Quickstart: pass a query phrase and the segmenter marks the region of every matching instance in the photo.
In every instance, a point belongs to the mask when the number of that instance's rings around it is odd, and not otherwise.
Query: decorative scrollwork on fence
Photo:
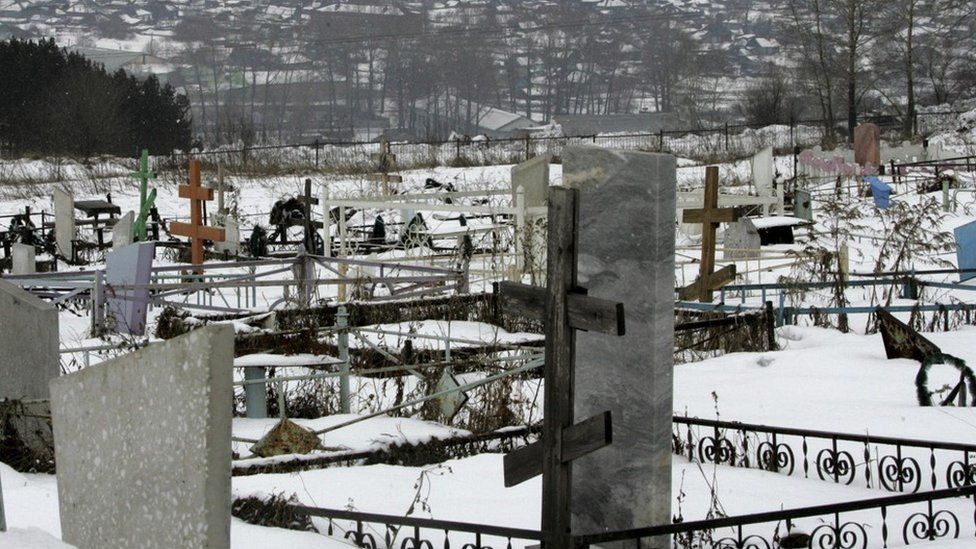
[[[736,452],[734,446],[730,440],[724,437],[704,437],[699,441],[698,448],[699,459],[703,462],[713,462],[719,464],[726,463],[730,465],[734,465]]]
[[[932,540],[949,537],[958,538],[960,531],[960,523],[956,516],[948,510],[943,510],[933,513],[931,501],[929,504],[928,511],[915,513],[906,520],[903,529],[903,538],[906,545],[910,544],[910,540]]]
[[[414,536],[408,537],[404,539],[400,546],[400,549],[433,549],[433,545],[430,541],[419,537],[419,531]]]
[[[880,481],[885,490],[896,492],[909,488],[912,493],[917,492],[921,485],[921,470],[917,461],[910,457],[889,456],[883,456],[879,462],[879,471]]]
[[[774,446],[771,442],[761,442],[757,448],[757,457],[759,466],[762,470],[781,472],[789,475],[793,474],[795,466],[795,459],[794,454],[790,446],[784,443],[778,443]]]
[[[954,461],[947,467],[946,474],[946,482],[948,487],[955,488],[976,484],[976,464],[971,464],[967,461]]]
[[[826,480],[831,479],[838,483],[851,484],[855,477],[855,463],[850,453],[844,450],[839,451],[832,449],[824,449],[819,452],[816,459],[816,466],[818,474],[821,480]]]
[[[357,546],[364,549],[378,549],[375,539],[371,533],[365,532],[362,531],[362,526],[361,524],[357,526],[357,530],[351,530],[345,533],[344,538],[352,541]]]
[[[809,547],[823,549],[866,549],[868,542],[867,533],[863,525],[855,522],[847,522],[842,524],[823,524],[814,529],[810,535]]]
[[[773,546],[764,538],[758,535],[750,535],[742,538],[740,532],[740,537],[736,538],[730,537],[723,538],[716,540],[712,546],[713,549],[772,549]]]

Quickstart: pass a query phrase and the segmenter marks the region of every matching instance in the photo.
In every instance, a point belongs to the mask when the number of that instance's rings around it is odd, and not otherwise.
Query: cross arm
[[[563,463],[569,463],[604,447],[612,444],[612,416],[609,410],[578,423],[563,430],[560,458]],[[513,452],[506,454],[503,460],[506,487],[514,486],[541,474],[543,466],[544,449],[542,441],[537,441]]]
[[[619,336],[625,335],[625,317],[623,304],[585,295],[585,289],[567,295],[567,313],[570,326],[575,329],[590,331]],[[500,282],[496,288],[501,306],[506,311],[528,317],[543,320],[545,316],[546,290],[542,288],[513,282]]]
[[[734,281],[736,274],[736,264],[730,264],[708,275],[705,280],[697,279],[691,284],[679,290],[679,299],[686,300],[696,299],[700,294],[703,284],[706,290],[714,290]]]
[[[738,216],[734,208],[721,208],[708,210],[708,220],[712,223],[718,223],[723,222],[730,223],[738,220]],[[687,223],[704,223],[706,220],[706,210],[702,209],[690,209],[683,211],[682,222]]]

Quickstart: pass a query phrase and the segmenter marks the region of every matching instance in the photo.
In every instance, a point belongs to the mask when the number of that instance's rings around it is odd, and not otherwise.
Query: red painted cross
[[[170,224],[170,234],[191,238],[191,262],[197,266],[202,265],[204,260],[203,241],[207,240],[216,241],[225,241],[225,229],[203,225],[203,202],[213,200],[214,190],[200,185],[200,160],[192,159],[189,163],[189,185],[181,185],[178,190],[179,197],[189,199],[191,212],[190,223],[174,222]],[[197,274],[202,274],[202,269],[196,269]]]

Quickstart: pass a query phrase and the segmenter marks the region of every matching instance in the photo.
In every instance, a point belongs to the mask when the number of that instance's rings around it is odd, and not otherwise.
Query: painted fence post
[[[524,186],[520,185],[516,190],[515,237],[515,264],[518,277],[520,281],[525,269],[525,260],[526,216],[525,193]]]
[[[323,222],[323,230],[322,234],[323,246],[323,257],[332,257],[331,219],[331,210],[329,204],[330,193],[329,192],[328,183],[323,183],[321,198]]]
[[[348,312],[346,306],[339,306],[337,310],[336,321],[336,327],[338,331],[339,358],[342,362],[340,369],[340,409],[341,413],[347,414],[351,413],[350,398],[350,381],[349,374],[350,370],[349,357]]]
[[[103,280],[104,272],[97,269],[94,273],[94,280],[91,300],[92,312],[92,322],[91,329],[93,335],[100,334],[103,328],[104,283]]]

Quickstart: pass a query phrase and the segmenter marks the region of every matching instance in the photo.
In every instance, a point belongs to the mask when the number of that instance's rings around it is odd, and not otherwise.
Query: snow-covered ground
[[[852,333],[806,326],[786,326],[777,330],[778,352],[729,354],[675,367],[674,410],[679,415],[789,427],[955,442],[970,442],[976,432],[976,411],[971,408],[921,408],[916,404],[914,380],[919,366],[910,360],[886,360],[880,335],[864,335],[864,317],[852,316]],[[238,477],[232,482],[235,496],[293,496],[307,505],[402,515],[414,504],[416,516],[526,528],[539,528],[539,480],[504,489],[501,454],[484,454],[425,467],[377,465]],[[849,486],[756,470],[697,464],[674,457],[673,510],[686,521],[706,518],[710,511],[732,515],[883,496],[888,493],[860,482]],[[812,230],[798,230],[798,243],[764,248],[763,258],[737,262],[742,282],[774,282],[787,275],[803,279],[814,272],[795,257],[809,246],[837,247],[837,226],[850,247],[851,271],[873,271],[895,219],[876,210],[868,199],[844,197],[849,216],[837,222],[821,217]],[[0,464],[4,503],[9,531],[0,535],[0,547],[61,547],[55,476],[17,473]],[[484,344],[518,345],[540,341],[536,334],[512,333],[484,323],[431,321],[371,326],[387,334],[363,331],[363,337],[379,347],[397,351],[409,337],[417,349],[444,349],[440,337],[451,336],[457,349]],[[414,418],[377,417],[323,435],[321,454],[365,451],[468,434],[466,430]],[[231,178],[236,190],[227,198],[249,225],[266,222],[271,205],[285,194],[300,194],[305,177]],[[427,177],[452,184],[460,191],[509,189],[509,165],[471,168],[441,168],[404,172],[403,191],[422,192]],[[234,548],[349,546],[342,538],[249,525],[234,519],[231,542]],[[77,197],[98,197],[109,191],[124,211],[136,208],[138,191],[121,166],[106,166],[102,180],[77,182]],[[49,184],[0,191],[0,215],[21,212],[25,206],[51,211]],[[375,197],[379,189],[359,176],[313,176],[316,187],[328,183],[332,198]],[[976,328],[966,327],[925,335],[948,353],[976,364],[972,343]],[[679,284],[693,281],[698,269],[697,236],[679,231],[676,277]],[[89,337],[87,312],[61,313],[62,347],[105,343]],[[363,397],[355,411],[364,414],[389,394],[389,388],[372,378],[352,377],[354,392]],[[925,238],[976,220],[976,208],[965,202],[955,212],[935,215]],[[174,218],[186,210],[173,181],[159,181],[157,204],[163,217]],[[235,438],[256,440],[269,430],[276,421],[237,418],[233,427]],[[525,399],[522,412],[537,418],[540,381],[521,381],[512,396]],[[748,192],[749,162],[722,164],[723,180],[738,183],[729,192]],[[700,187],[705,168],[682,159],[678,175],[679,187]],[[903,184],[897,187],[894,201],[916,208],[939,195],[924,196]],[[970,290],[926,290],[925,301],[975,300]],[[316,430],[337,426],[358,417],[354,414],[295,421]],[[431,230],[442,233],[462,230],[458,220],[429,215]],[[829,291],[813,292],[789,302],[793,305],[822,305],[833,299]],[[878,295],[864,289],[850,289],[845,296],[850,304],[876,304]],[[390,221],[400,220],[394,209],[359,213],[352,223],[369,225],[378,213]],[[370,257],[429,263],[414,252],[392,250]],[[971,525],[963,527],[964,540],[928,545],[952,549],[975,546]],[[257,313],[281,297],[281,288],[261,288]],[[875,532],[882,524],[876,511],[849,515]],[[511,264],[487,258],[472,267],[497,275]],[[247,442],[236,442],[237,465],[262,462],[250,455]],[[946,367],[932,370],[933,383],[952,383],[958,378]],[[931,254],[923,254],[901,268],[926,268],[937,264]],[[776,170],[785,177],[792,174],[792,158],[776,158]],[[960,517],[971,516],[972,502],[948,502]],[[910,509],[891,508],[888,520],[899,527]],[[741,297],[745,305],[760,305],[759,293]],[[561,165],[551,166],[551,182],[562,180]],[[335,287],[322,287],[318,298],[334,298]],[[481,379],[483,372],[458,375],[461,382]],[[954,250],[946,250],[937,257],[954,265]],[[258,329],[241,321],[234,323],[239,333]],[[798,525],[810,532],[819,524],[813,518]],[[286,372],[298,359],[284,359],[278,366]],[[822,213],[829,204],[818,198],[813,208]],[[486,288],[491,279],[476,280],[475,290]],[[929,281],[953,281],[951,276],[929,276]],[[408,394],[417,387],[412,377],[403,390]],[[726,303],[739,303],[740,295],[728,295]],[[364,344],[351,337],[354,348]]]

